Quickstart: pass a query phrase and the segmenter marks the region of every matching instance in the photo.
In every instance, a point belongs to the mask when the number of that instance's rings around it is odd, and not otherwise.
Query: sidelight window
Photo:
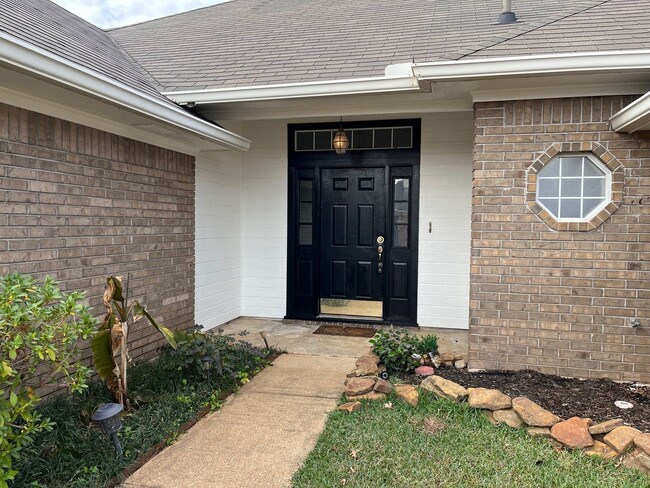
[[[393,223],[393,247],[400,248],[407,248],[409,245],[409,223],[410,201],[410,178],[398,177],[393,179],[393,213],[392,217]]]
[[[298,235],[299,245],[311,246],[313,242],[313,180],[309,179],[310,180],[299,180],[299,230]]]

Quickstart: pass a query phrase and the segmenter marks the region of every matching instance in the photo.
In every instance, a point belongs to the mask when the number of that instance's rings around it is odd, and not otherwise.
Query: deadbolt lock
[[[382,244],[384,243],[384,237],[382,236],[378,236],[377,239],[377,243],[381,245]]]

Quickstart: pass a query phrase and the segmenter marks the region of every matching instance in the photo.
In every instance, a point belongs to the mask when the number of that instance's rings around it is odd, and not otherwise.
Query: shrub
[[[378,331],[370,341],[373,349],[373,353],[377,355],[388,371],[393,372],[405,372],[410,370],[419,365],[419,360],[413,357],[414,354],[418,354],[420,342],[419,338],[401,329],[382,330]]]
[[[432,333],[427,335],[420,338],[420,342],[418,346],[418,352],[423,355],[432,352],[438,352],[438,337]]]
[[[18,458],[21,449],[33,441],[33,435],[41,431],[52,429],[53,423],[34,410],[40,399],[35,389],[46,384],[66,386],[74,393],[85,389],[90,370],[77,362],[79,341],[89,338],[97,325],[82,302],[83,294],[77,292],[63,293],[51,277],[47,277],[41,286],[31,277],[18,274],[9,274],[0,278],[0,487],[8,486],[7,482],[17,474],[12,468],[13,459]]]
[[[223,375],[235,379],[241,379],[240,374],[246,372],[254,372],[265,364],[265,359],[269,351],[258,348],[247,342],[241,340],[237,340],[234,336],[225,334],[221,329],[214,333],[188,332],[174,333],[177,345],[176,350],[166,346],[163,350],[163,360],[169,367],[181,369],[189,373],[198,374],[204,378],[208,377],[204,358],[210,358],[214,364],[219,359]],[[195,327],[200,329],[200,325]]]

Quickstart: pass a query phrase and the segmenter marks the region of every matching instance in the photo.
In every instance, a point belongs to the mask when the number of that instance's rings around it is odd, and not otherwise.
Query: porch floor
[[[323,322],[312,322],[264,318],[241,317],[219,327],[229,334],[237,334],[242,331],[249,332],[243,339],[255,345],[264,346],[260,332],[265,331],[269,345],[277,347],[291,354],[308,354],[335,357],[357,357],[370,353],[369,339],[352,337],[321,335],[312,334]],[[440,351],[455,354],[461,354],[467,357],[469,348],[469,330],[434,328],[412,328],[412,332],[420,336],[431,334],[437,334]]]

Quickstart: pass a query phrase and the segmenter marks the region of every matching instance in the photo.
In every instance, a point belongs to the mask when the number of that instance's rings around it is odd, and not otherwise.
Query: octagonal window
[[[537,182],[536,201],[558,221],[587,221],[595,214],[604,208],[611,200],[611,171],[594,156],[582,154],[562,154],[555,157],[544,166],[539,172]]]

